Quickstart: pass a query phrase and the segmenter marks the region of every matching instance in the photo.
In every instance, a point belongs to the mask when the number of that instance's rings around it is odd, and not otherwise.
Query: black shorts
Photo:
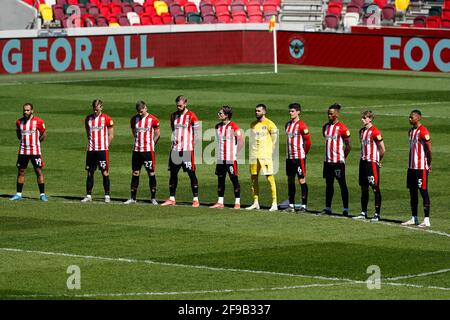
[[[86,170],[90,171],[94,171],[98,168],[103,171],[108,171],[109,169],[109,162],[108,151],[87,151],[86,160]]]
[[[216,167],[215,174],[219,176],[223,176],[227,174],[227,173],[231,176],[238,176],[238,170],[237,161],[232,162],[228,161],[218,161],[218,164],[217,162]]]
[[[324,162],[323,173],[323,178],[328,180],[332,180],[335,178],[339,180],[341,179],[345,179],[345,163],[332,163]]]
[[[360,160],[359,171],[359,185],[362,186],[379,186],[380,176],[380,169],[379,165],[375,162],[365,161],[367,160]]]
[[[424,190],[428,190],[428,171],[426,170],[408,169],[407,176],[407,188],[413,189],[416,188]]]
[[[155,153],[153,152],[139,152],[133,151],[132,158],[132,170],[135,171],[140,171],[143,165],[148,172],[155,172],[156,164],[155,157]]]
[[[182,167],[184,172],[195,172],[195,170],[194,151],[171,151],[171,156],[170,154],[169,161],[168,170],[178,172]]]
[[[306,159],[286,159],[286,175],[289,176],[293,176],[297,175],[298,179],[307,177],[306,176]]]
[[[21,169],[25,169],[28,167],[28,163],[30,160],[32,164],[35,169],[38,168],[42,168],[44,167],[44,163],[42,158],[41,155],[27,155],[19,154],[16,166]]]

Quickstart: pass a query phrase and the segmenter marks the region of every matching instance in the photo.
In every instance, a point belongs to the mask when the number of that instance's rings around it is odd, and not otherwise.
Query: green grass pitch
[[[450,299],[450,217],[449,202],[450,124],[448,112],[450,104],[450,76],[445,74],[334,69],[281,66],[278,74],[271,73],[271,66],[240,65],[221,67],[171,68],[103,72],[0,76],[0,299]],[[216,178],[213,165],[198,164],[200,200],[204,205],[196,209],[184,205],[168,208],[150,206],[148,202],[148,184],[146,176],[142,174],[137,205],[127,207],[121,203],[129,197],[132,138],[128,121],[134,114],[134,102],[141,99],[148,103],[150,111],[161,120],[162,137],[157,147],[158,200],[168,197],[168,178],[167,163],[170,140],[169,114],[175,110],[174,98],[180,94],[187,95],[190,107],[203,122],[203,129],[214,127],[218,107],[227,103],[234,108],[234,120],[245,130],[254,118],[254,105],[263,102],[269,107],[268,115],[282,130],[288,118],[287,105],[297,100],[303,107],[302,117],[310,128],[313,146],[308,159],[309,209],[319,211],[324,207],[324,182],[322,178],[323,143],[320,127],[327,121],[326,108],[334,102],[342,103],[341,119],[351,130],[353,148],[347,163],[347,178],[350,194],[350,213],[356,216],[360,212],[358,177],[360,112],[369,108],[376,113],[375,123],[383,133],[387,149],[381,173],[382,211],[383,222],[372,223],[340,217],[342,206],[337,184],[333,201],[334,217],[317,217],[312,213],[297,214],[208,209],[207,205],[216,202]],[[424,125],[430,130],[433,146],[433,171],[430,175],[431,228],[425,231],[400,226],[399,222],[410,218],[409,194],[406,188],[406,175],[408,155],[408,114],[415,108],[422,109]],[[100,174],[96,175],[92,204],[83,205],[78,201],[84,196],[85,182],[84,168],[86,141],[83,120],[91,112],[90,103],[95,97],[104,100],[104,111],[115,120],[115,138],[110,149],[112,204],[102,204],[102,186]],[[23,202],[13,203],[7,199],[15,192],[17,145],[14,121],[20,117],[22,104],[28,100],[35,105],[35,114],[45,120],[49,138],[42,144],[48,203],[40,203],[33,169],[27,170]],[[287,199],[287,184],[284,172],[285,134],[281,129],[280,170],[276,177],[279,201]],[[251,202],[248,165],[239,166],[243,208]],[[189,204],[191,193],[187,175],[180,173],[177,201]],[[381,288],[370,290],[366,284],[368,266],[378,266],[381,274]],[[71,290],[67,288],[68,267],[74,265],[80,268],[81,289]],[[270,206],[269,188],[264,178],[260,180],[262,206]],[[226,203],[233,203],[231,184],[227,180]],[[373,198],[371,194],[369,209],[373,215]],[[423,217],[420,200],[418,216]]]

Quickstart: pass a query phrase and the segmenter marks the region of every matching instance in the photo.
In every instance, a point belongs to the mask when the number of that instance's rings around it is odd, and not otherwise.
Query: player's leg
[[[237,164],[236,160],[233,165],[229,167],[229,176],[233,186],[235,198],[235,202],[234,209],[240,209],[240,185],[238,177]],[[233,168],[233,173],[230,172],[230,169]]]
[[[195,162],[194,153],[192,150],[191,152],[185,151],[187,152],[183,152],[183,170],[188,173],[189,179],[190,179],[191,189],[193,195],[193,199],[192,206],[195,207],[199,207],[198,190],[198,180],[195,171]]]
[[[374,162],[369,162],[370,166],[372,170],[371,174],[372,172],[373,179],[370,180],[372,189],[374,193],[375,210],[375,214],[372,220],[373,221],[379,221],[379,220],[381,216],[381,208],[382,198],[380,188],[380,170],[379,165]]]
[[[171,151],[171,154],[169,158],[168,169],[170,171],[169,180],[169,199],[166,200],[162,205],[162,206],[166,206],[175,205],[176,203],[176,191],[178,183],[178,173],[181,168],[182,162],[182,156],[179,155],[179,152],[175,151]]]
[[[215,175],[216,173],[218,181],[217,188],[218,198],[217,203],[210,207],[210,208],[214,208],[219,209],[224,208],[224,198],[225,190],[226,170],[226,164],[224,163],[217,163],[216,166]]]
[[[326,184],[325,203],[325,207],[321,213],[330,214],[332,213],[332,207],[331,207],[334,194],[334,169],[332,165],[332,164],[324,162],[323,174],[323,178],[325,179]]]
[[[423,223],[420,224],[419,227],[429,227],[431,226],[430,221],[430,200],[428,190],[428,174],[426,170],[419,170],[422,177],[421,186],[420,184],[419,190],[423,201],[424,213],[424,219]]]
[[[97,168],[97,157],[94,151],[88,151],[86,154],[86,164],[85,168],[87,172],[86,185],[86,194],[85,198],[82,199],[81,202],[88,202],[92,201],[92,192],[94,184],[94,175]]]
[[[306,180],[306,159],[301,159],[299,160],[300,170],[297,170],[297,174],[299,183],[301,188],[301,206],[300,211],[305,211],[307,210],[308,190],[308,186]]]
[[[262,170],[262,174],[266,176],[266,178],[269,183],[271,191],[272,203],[271,207],[269,211],[278,211],[277,194],[276,183],[275,181],[273,167],[273,161],[270,159],[262,159],[264,160],[260,160],[261,170]]]
[[[103,181],[103,185],[105,197],[105,202],[110,202],[110,185],[109,164],[109,160],[108,151],[100,151],[98,152],[99,160],[99,166],[101,170]]]
[[[409,189],[410,197],[411,215],[412,215],[410,220],[403,222],[402,225],[418,225],[418,191],[419,187],[417,174],[417,170],[409,169],[408,168],[407,179],[407,188]]]
[[[341,195],[343,206],[343,214],[344,216],[348,216],[349,212],[348,206],[349,202],[349,195],[348,188],[346,183],[345,170],[345,164],[339,164],[338,168],[340,169],[335,170],[335,175],[339,184],[341,191]]]
[[[288,185],[288,195],[289,207],[285,210],[292,212],[294,211],[296,189],[295,180],[295,176],[296,172],[295,167],[293,163],[294,160],[290,159],[286,159],[286,173]]]
[[[133,151],[132,156],[132,174],[130,186],[130,199],[129,199],[123,203],[126,204],[132,204],[136,203],[138,187],[139,187],[140,173],[143,163],[143,159],[142,154],[144,153]]]
[[[359,167],[359,182],[361,193],[360,203],[361,205],[361,213],[357,216],[352,219],[366,219],[368,214],[369,191],[369,179],[367,171],[367,161],[363,160],[360,160]]]
[[[259,202],[259,188],[258,175],[261,168],[259,161],[254,162],[256,163],[250,163],[251,184],[251,193],[252,195],[253,203],[250,207],[246,208],[247,210],[260,209]]]
[[[41,156],[40,155],[38,156],[32,156],[31,159],[32,164],[37,178],[37,182],[40,194],[40,200],[46,202],[48,201],[48,198],[45,193],[45,181],[42,169],[43,171],[44,164]]]
[[[153,205],[158,205],[158,203],[156,199],[157,186],[156,173],[155,175],[156,169],[155,153],[153,152],[147,152],[145,153],[144,154],[144,165],[148,175],[149,181],[150,198]]]
[[[22,198],[22,193],[25,180],[25,173],[28,163],[28,157],[23,155],[18,155],[18,159],[16,165],[18,169],[17,179],[16,184],[16,194],[9,199],[13,201],[21,200]]]

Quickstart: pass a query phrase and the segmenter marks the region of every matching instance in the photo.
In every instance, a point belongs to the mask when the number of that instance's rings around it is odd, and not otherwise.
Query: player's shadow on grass
[[[322,213],[322,211],[307,210],[307,213],[319,214],[321,216],[327,216],[344,218],[351,219],[356,216],[351,215],[345,216],[344,215],[340,213],[336,213],[326,214]],[[399,224],[403,222],[402,220],[398,220],[381,218],[379,221],[382,222],[387,222]],[[370,218],[369,218],[365,220],[370,222]]]

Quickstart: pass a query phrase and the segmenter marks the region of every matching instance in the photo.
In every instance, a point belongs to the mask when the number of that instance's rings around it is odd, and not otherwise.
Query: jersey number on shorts
[[[153,161],[144,161],[144,164],[145,168],[149,169],[151,170],[153,166]]]
[[[99,161],[99,164],[100,168],[105,169],[106,169],[106,161]]]

